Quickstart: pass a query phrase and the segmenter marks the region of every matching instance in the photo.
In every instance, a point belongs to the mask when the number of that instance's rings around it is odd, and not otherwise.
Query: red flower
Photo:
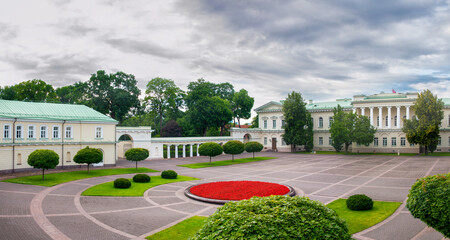
[[[241,200],[248,199],[255,196],[263,197],[273,195],[285,195],[290,191],[288,187],[279,184],[273,183],[254,181],[226,181],[222,182],[216,182],[201,184],[190,188],[190,192],[195,195],[206,198],[214,199],[227,200]]]

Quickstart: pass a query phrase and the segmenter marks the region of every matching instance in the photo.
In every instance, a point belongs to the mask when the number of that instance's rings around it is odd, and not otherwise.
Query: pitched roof
[[[48,120],[86,121],[107,122],[117,122],[117,121],[93,109],[83,105],[65,104],[50,103],[32,102],[28,102],[5,100],[0,99],[0,118],[12,118],[25,119]]]
[[[339,105],[343,108],[351,108],[352,104],[352,100],[350,99],[340,99],[335,101],[329,102],[320,102],[307,104],[306,107],[307,110],[311,110],[328,109],[333,109]]]
[[[443,101],[445,106],[450,106],[450,98],[442,98],[442,102]]]

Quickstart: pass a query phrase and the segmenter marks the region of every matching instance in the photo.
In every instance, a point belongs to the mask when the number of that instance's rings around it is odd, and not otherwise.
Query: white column
[[[361,110],[361,115],[364,116],[365,114],[365,107],[362,107]]]
[[[379,117],[378,115],[379,123],[380,123],[379,128],[383,128],[383,122],[382,111],[383,107],[378,107],[379,111]]]
[[[373,119],[373,107],[368,108],[370,109],[370,119],[369,119],[372,126],[374,126]]]
[[[199,156],[199,151],[198,151],[200,144],[197,144],[197,156]]]
[[[397,106],[397,128],[400,128],[400,121],[401,117],[400,114],[400,110],[401,106]]]
[[[175,145],[175,158],[178,158],[178,145]]]
[[[187,157],[186,156],[186,145],[183,144],[182,146],[183,148],[183,158]]]
[[[391,107],[390,106],[386,108],[388,108],[388,128],[391,128]]]
[[[356,108],[352,108],[353,113],[356,113]]]
[[[410,119],[410,106],[406,106],[406,119]]]
[[[170,159],[170,145],[167,145],[167,158]]]
[[[190,144],[190,157],[193,157],[193,146],[194,145]]]

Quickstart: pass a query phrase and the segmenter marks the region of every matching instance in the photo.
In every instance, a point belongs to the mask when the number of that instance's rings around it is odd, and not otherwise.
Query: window
[[[406,138],[405,137],[401,137],[401,146],[406,146]]]
[[[387,138],[385,137],[383,137],[383,147],[387,146]]]
[[[23,138],[22,131],[22,127],[21,125],[17,125],[16,128],[16,137],[17,139],[21,139]]]
[[[17,158],[17,165],[22,165],[22,157],[21,153],[18,153]]]
[[[333,117],[329,117],[329,126],[330,128],[333,122]]]
[[[282,126],[284,129],[285,125],[285,120],[282,120]]]
[[[282,144],[283,146],[287,145],[284,139],[282,137]]]
[[[448,126],[450,126],[450,115],[449,113],[448,120]]]
[[[40,138],[45,139],[47,138],[47,126],[41,126],[40,129]]]
[[[267,120],[264,120],[264,129],[267,129]]]
[[[385,126],[388,126],[388,119],[389,121],[388,116],[386,116],[385,121]]]
[[[277,128],[276,127],[276,120],[273,120],[273,129]]]
[[[403,119],[406,119],[406,115],[405,116],[404,114]]]
[[[72,127],[70,126],[66,126],[65,131],[65,138],[71,139],[72,137]]]
[[[414,147],[414,144],[412,143],[410,143],[410,147]]]
[[[391,140],[391,146],[396,146],[396,137],[392,137]]]
[[[98,139],[103,138],[103,134],[102,127],[96,127],[95,135],[95,139],[96,138]]]
[[[323,145],[323,137],[319,137],[319,145]]]
[[[438,146],[441,146],[441,137],[439,137],[438,140]]]
[[[321,117],[319,117],[319,128],[323,128],[323,118]]]
[[[264,145],[267,145],[267,137],[264,137]]]
[[[397,116],[394,116],[394,126],[397,126]]]
[[[71,153],[69,152],[67,152],[66,157],[66,162],[71,162],[72,158],[71,160]]]
[[[380,126],[380,116],[377,116],[377,126]]]
[[[60,133],[59,128],[59,126],[53,126],[53,136],[52,134],[53,138],[60,138],[59,131]]]
[[[378,138],[376,138],[378,137],[374,138],[374,143],[372,144],[376,147],[377,147],[379,143],[378,142]]]
[[[35,126],[30,126],[32,125],[28,126],[28,138],[32,139],[35,138]]]
[[[9,125],[4,125],[4,133],[3,138],[8,139],[12,138],[11,137],[10,130],[11,126]]]
[[[333,142],[332,138],[330,136],[329,138],[329,145],[332,146]]]

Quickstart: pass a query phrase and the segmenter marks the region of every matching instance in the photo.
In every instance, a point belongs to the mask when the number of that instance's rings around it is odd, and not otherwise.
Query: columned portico
[[[365,114],[365,109],[363,106],[361,109],[361,115],[364,116]]]
[[[175,158],[178,158],[178,145],[175,145]]]
[[[190,157],[193,157],[193,144],[190,144]]]
[[[186,156],[186,145],[183,144],[182,147],[183,145],[183,158],[187,157]]]
[[[388,124],[387,128],[391,128],[391,108],[393,108],[389,106],[387,107],[388,111]]]
[[[379,128],[383,128],[383,117],[382,113],[383,107],[378,107],[379,111],[379,113],[378,117],[379,121],[378,120],[379,124]]]
[[[374,126],[373,119],[373,107],[368,108],[370,109],[370,118],[369,121],[370,119],[370,123],[373,127]]]
[[[400,121],[401,117],[400,114],[400,110],[401,106],[397,106],[397,120],[396,118],[397,122],[396,121],[397,128],[400,128]]]
[[[409,121],[410,117],[410,106],[406,106],[406,119],[408,119]]]
[[[197,156],[201,156],[199,154],[199,148],[200,144],[197,144]]]
[[[171,145],[167,145],[167,158],[170,159],[171,158],[170,153],[170,149]]]

